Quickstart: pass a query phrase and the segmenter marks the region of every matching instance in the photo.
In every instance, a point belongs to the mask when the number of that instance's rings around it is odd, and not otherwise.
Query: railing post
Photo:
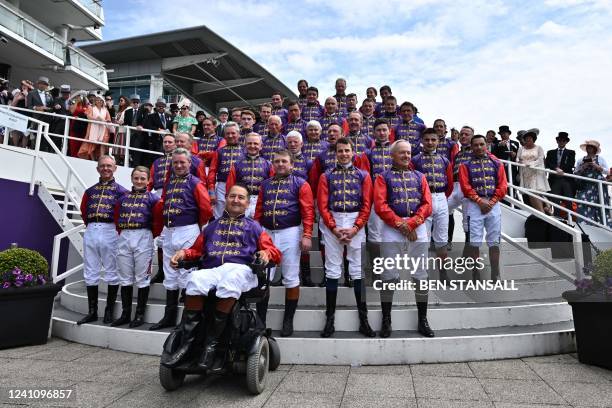
[[[124,167],[128,168],[129,166],[130,153],[131,139],[131,128],[128,126],[126,126],[126,135],[125,139],[126,149],[124,159]]]
[[[31,196],[34,194],[34,190],[37,164],[39,159],[40,152],[41,134],[41,127],[44,125],[41,123],[37,123],[36,133],[35,146],[34,153],[35,151],[32,167],[31,177],[30,182],[30,189],[29,193]]]
[[[62,150],[61,150],[63,155],[66,155],[68,148],[69,139],[68,139],[70,124],[70,120],[67,116],[65,119],[64,132],[63,137]]]
[[[9,144],[9,140],[11,129],[7,127],[5,127],[4,134],[3,145],[5,145],[5,146]]]
[[[512,176],[514,163],[510,160],[509,162],[507,178],[508,182],[509,191],[512,198],[514,198],[516,189],[515,191],[513,184],[513,178]],[[511,201],[510,204],[511,208],[514,208],[514,205]]]
[[[64,226],[66,226],[68,219],[67,213],[68,209],[68,196],[70,188],[71,180],[72,176],[72,172],[68,169],[66,184],[64,188],[64,197],[63,206],[62,210],[63,214],[62,222]]]
[[[603,183],[600,179],[598,181],[599,203],[602,219],[601,223],[604,225],[608,225],[607,220],[606,213],[607,211],[605,207],[606,203],[605,202],[603,187]]]

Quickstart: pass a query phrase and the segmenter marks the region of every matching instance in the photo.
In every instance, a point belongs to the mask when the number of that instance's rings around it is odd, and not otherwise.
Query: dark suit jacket
[[[71,116],[73,115],[70,112],[66,107],[66,101],[63,97],[58,97],[53,100],[51,108],[52,108],[52,112],[60,115]],[[53,133],[62,134],[64,133],[65,119],[60,117],[53,117],[52,121],[50,124],[50,131]],[[56,109],[56,105],[60,105],[60,109]]]
[[[46,102],[47,103],[43,104],[37,89],[36,89],[29,92],[26,98],[26,108],[31,109],[40,106],[44,106],[48,109],[46,110],[50,112],[53,105],[53,98],[50,93],[46,91]],[[52,123],[52,117],[47,115],[39,114],[32,114],[32,118],[43,121],[47,123]]]
[[[498,141],[498,142],[493,149],[492,153],[498,158],[504,160],[512,160],[509,154],[509,150],[506,146],[502,144],[502,141]],[[517,141],[510,140],[510,151],[516,153],[518,152],[519,144]]]
[[[162,123],[160,115],[156,112],[151,113],[145,118],[143,126],[144,128],[154,130],[165,129],[172,130],[172,121],[171,117],[168,113],[164,113],[165,125]],[[154,133],[151,133],[149,137],[149,150],[158,151],[162,151],[162,135]]]
[[[124,112],[124,116],[123,125],[128,126],[132,126],[132,124],[134,116],[134,112],[135,112],[133,108],[129,108]],[[136,113],[136,126],[143,126],[144,124],[145,115],[144,115],[142,110],[137,110]]]
[[[575,164],[575,151],[573,150],[564,149],[559,166],[557,166],[557,153],[558,149],[554,149],[548,151],[546,155],[545,162],[545,167],[548,169],[554,170],[558,167],[562,169],[566,173],[573,173]]]

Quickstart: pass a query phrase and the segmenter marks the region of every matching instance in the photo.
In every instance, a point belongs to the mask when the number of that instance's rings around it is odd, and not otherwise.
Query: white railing
[[[68,52],[70,60],[66,65],[75,67],[84,73],[96,79],[100,83],[107,85],[108,81],[106,70],[103,64],[83,51],[70,45],[65,48]]]
[[[551,193],[543,192],[513,185],[513,175],[511,170],[507,172],[508,182],[508,196],[514,196],[514,192],[518,191],[523,194],[529,192],[534,196],[541,199],[540,195],[578,204],[598,207],[602,218],[602,224],[594,220],[571,211],[571,213],[584,221],[610,230],[606,223],[607,217],[607,212],[612,210],[612,206],[610,202],[606,202],[604,191],[612,186],[612,182],[605,181],[567,173],[560,174],[553,170],[539,167],[528,166],[524,164],[514,162],[500,159],[501,162],[510,166],[510,170],[514,166],[518,168],[524,167],[540,171],[560,177],[565,177],[576,180],[580,180],[591,183],[596,183],[598,188],[598,202],[589,202],[578,199],[574,197],[565,197],[556,195]],[[571,210],[563,208],[564,211],[569,211]],[[551,204],[550,200],[548,203]]]
[[[56,283],[70,276],[83,269],[83,263],[80,264],[70,269],[59,275],[58,276],[59,260],[60,256],[61,240],[70,236],[74,234],[79,234],[86,226],[82,224],[59,234],[54,237],[52,257],[52,271],[51,275],[54,283]]]
[[[90,143],[110,148],[109,153],[112,155],[117,152],[125,152],[125,156],[124,167],[129,167],[129,162],[130,152],[139,152],[162,156],[162,152],[143,149],[130,146],[132,136],[132,132],[140,132],[164,135],[170,132],[165,132],[124,125],[120,125],[115,123],[99,121],[89,119],[46,112],[39,112],[29,109],[4,105],[0,105],[0,109],[8,109],[28,114],[31,113],[39,115],[43,115],[60,120],[64,120],[64,128],[62,134],[47,132],[49,136],[58,137],[62,138],[62,148],[61,152],[63,155],[67,154],[68,144],[68,140],[73,140]],[[125,132],[125,143],[121,145],[117,144],[86,140],[69,136],[70,125],[70,121],[78,121],[95,124],[110,126],[115,129],[115,135],[120,129]],[[8,144],[8,137],[4,137],[4,144]],[[5,134],[8,136],[10,129],[6,129]],[[48,124],[41,122],[42,123],[48,126]]]

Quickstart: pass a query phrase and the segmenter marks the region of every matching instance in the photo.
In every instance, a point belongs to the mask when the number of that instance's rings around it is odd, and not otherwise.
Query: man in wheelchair
[[[207,330],[204,351],[198,363],[199,369],[217,370],[222,368],[222,363],[215,356],[230,313],[234,305],[243,293],[258,286],[258,279],[249,265],[257,257],[264,263],[280,263],[281,253],[258,222],[245,216],[245,212],[249,205],[249,194],[245,185],[235,184],[227,194],[225,209],[223,215],[206,226],[191,248],[177,251],[170,261],[173,267],[177,267],[179,262],[200,259],[201,269],[191,272],[187,283],[184,309],[181,322],[175,330],[180,331],[180,344],[173,353],[162,361],[163,365],[170,368],[176,367],[185,361],[195,343],[200,324],[204,319],[204,314],[212,313],[212,323]],[[212,304],[207,299],[209,291],[216,289],[216,304],[214,310],[204,310],[204,306]]]

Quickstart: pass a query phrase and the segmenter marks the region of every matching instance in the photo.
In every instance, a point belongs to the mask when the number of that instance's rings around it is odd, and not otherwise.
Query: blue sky
[[[330,0],[283,1],[265,2],[249,0],[220,1],[183,0],[179,2],[132,0],[104,0],[103,4],[106,21],[103,33],[106,40],[204,24],[245,52],[293,89],[301,77],[318,87],[322,98],[334,93],[334,79],[340,76],[347,78],[348,92],[355,92],[362,99],[368,86],[390,85],[400,101],[409,100],[415,102],[427,124],[442,116],[450,126],[472,125],[480,133],[507,123],[515,134],[517,130],[538,127],[541,131],[538,142],[546,148],[554,147],[554,138],[559,131],[568,131],[574,148],[585,139],[598,139],[605,149],[612,149],[612,123],[610,119],[612,88],[612,0],[553,0],[535,1],[467,0]],[[612,154],[607,150],[603,156],[611,158]]]

